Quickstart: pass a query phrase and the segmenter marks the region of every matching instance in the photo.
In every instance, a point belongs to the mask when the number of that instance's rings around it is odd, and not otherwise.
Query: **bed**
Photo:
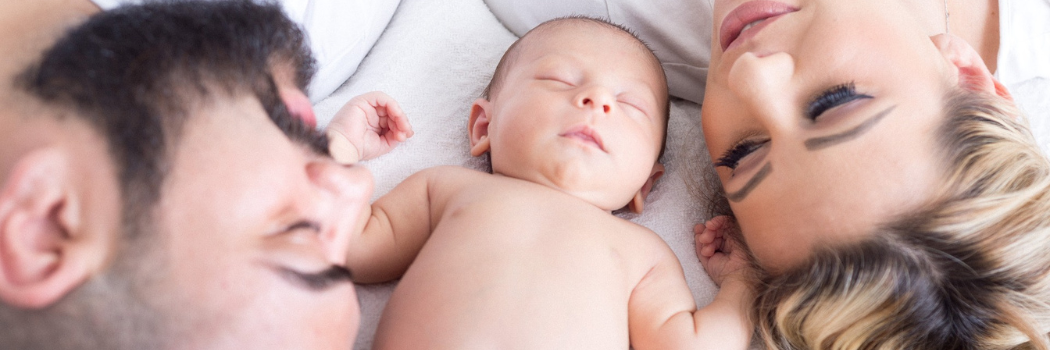
[[[390,23],[347,83],[315,105],[319,125],[324,126],[348,99],[362,93],[375,90],[384,91],[398,100],[413,124],[416,135],[387,155],[364,163],[375,175],[375,200],[416,171],[439,165],[457,165],[482,170],[488,169],[486,158],[470,158],[466,127],[470,103],[480,95],[502,53],[517,37],[502,24],[482,0],[402,0]],[[660,235],[672,248],[682,263],[688,284],[698,306],[708,305],[718,290],[704,272],[695,255],[692,231],[693,225],[706,219],[699,188],[708,159],[699,125],[700,109],[698,103],[675,98],[672,103],[666,152],[663,159],[668,172],[656,185],[642,214],[616,213],[622,217],[648,227]],[[1041,147],[1046,151],[1050,148],[1050,99],[1046,94],[1048,83],[1044,80],[1010,87],[1028,114]],[[362,315],[361,326],[355,344],[356,349],[370,349],[379,316],[396,283],[359,285],[357,289]]]

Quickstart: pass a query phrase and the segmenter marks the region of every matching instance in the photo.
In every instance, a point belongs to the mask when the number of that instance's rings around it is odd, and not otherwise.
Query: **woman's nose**
[[[577,107],[592,110],[601,114],[607,114],[612,112],[616,105],[614,94],[609,89],[597,84],[592,84],[581,88],[579,93],[575,97],[574,103]]]
[[[767,128],[776,129],[796,125],[795,114],[791,112],[799,108],[793,108],[796,90],[792,85],[792,78],[794,74],[794,63],[792,57],[786,53],[778,53],[760,57],[752,53],[747,52],[737,59],[729,73],[728,80],[728,87],[745,106],[741,106],[757,117]]]
[[[364,227],[364,222],[367,218],[362,215],[369,206],[374,185],[371,173],[365,167],[358,165],[345,166],[328,159],[320,159],[307,164],[307,174],[319,195],[314,197],[316,208],[324,226],[323,241],[327,244],[326,254],[333,263],[341,264],[345,262],[348,245],[352,235]]]

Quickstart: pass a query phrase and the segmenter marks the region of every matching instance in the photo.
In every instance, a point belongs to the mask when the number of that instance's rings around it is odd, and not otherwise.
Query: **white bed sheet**
[[[439,165],[457,165],[477,169],[488,169],[484,158],[470,158],[466,127],[470,103],[480,95],[502,53],[517,38],[502,26],[481,0],[403,0],[388,27],[353,76],[341,88],[315,106],[320,126],[326,125],[342,105],[353,96],[372,90],[382,90],[399,101],[413,124],[416,135],[386,156],[363,163],[373,172],[376,182],[374,200],[416,171]],[[708,305],[717,291],[695,257],[691,226],[706,219],[696,185],[701,177],[699,164],[709,163],[699,126],[699,105],[683,100],[674,100],[664,161],[668,172],[658,183],[641,215],[621,214],[621,216],[654,230],[670,245],[682,263],[688,283],[699,306]],[[1046,95],[1050,81],[1030,81],[1022,86],[1010,87],[1029,116],[1043,151],[1050,149],[1050,96]],[[362,322],[355,349],[370,349],[378,319],[395,283],[357,286],[362,312]]]

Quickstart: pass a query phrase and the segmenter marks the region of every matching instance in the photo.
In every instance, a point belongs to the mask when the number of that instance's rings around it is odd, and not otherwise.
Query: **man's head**
[[[616,210],[628,204],[638,212],[652,184],[664,171],[658,160],[663,148],[669,109],[666,79],[658,60],[642,42],[622,27],[597,19],[572,17],[545,22],[529,32],[508,49],[498,66],[484,97],[477,100],[472,108],[469,126],[473,155],[490,154],[494,173],[539,183],[570,193],[606,210]]]
[[[127,7],[97,15],[62,38],[37,64],[20,76],[16,85],[36,100],[19,119],[1,121],[18,131],[3,139],[0,165],[0,339],[14,348],[222,348],[226,347],[347,348],[354,337],[358,319],[356,299],[343,264],[348,234],[360,229],[359,214],[367,205],[372,179],[362,168],[342,168],[324,156],[324,139],[290,113],[309,118],[302,91],[312,73],[312,63],[301,33],[276,6],[260,6],[245,2],[183,3]]]

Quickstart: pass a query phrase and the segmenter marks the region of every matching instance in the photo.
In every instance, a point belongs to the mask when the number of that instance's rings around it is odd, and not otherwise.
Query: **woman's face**
[[[943,97],[949,88],[950,65],[902,3],[891,1],[790,0],[784,3],[760,1],[726,0],[715,2],[713,48],[702,119],[706,143],[749,248],[763,267],[776,272],[803,261],[816,246],[841,244],[855,240],[878,224],[916,207],[929,197],[942,168],[936,142]],[[749,26],[761,17],[769,19]]]

